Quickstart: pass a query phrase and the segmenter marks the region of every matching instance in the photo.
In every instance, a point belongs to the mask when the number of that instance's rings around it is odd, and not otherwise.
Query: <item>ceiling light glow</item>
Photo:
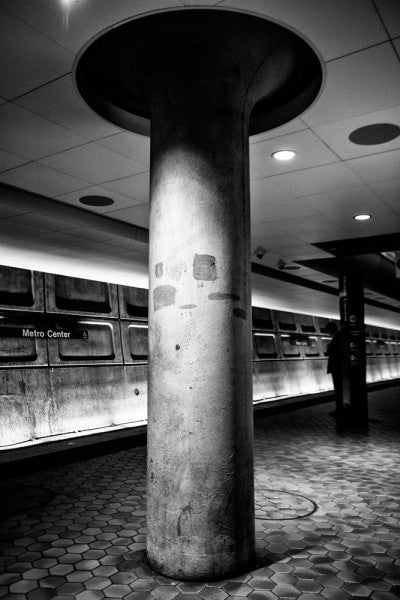
[[[358,214],[353,217],[354,220],[361,221],[368,220],[372,217],[371,216],[370,214]]]
[[[273,153],[272,156],[275,159],[280,161],[284,161],[289,160],[295,157],[296,155],[297,154],[293,151],[289,150],[281,150]]]

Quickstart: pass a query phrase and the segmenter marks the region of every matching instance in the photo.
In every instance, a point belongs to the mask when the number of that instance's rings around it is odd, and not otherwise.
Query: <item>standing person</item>
[[[327,333],[332,336],[332,338],[327,346],[326,351],[328,358],[327,373],[331,373],[333,382],[336,406],[335,410],[329,413],[330,416],[339,417],[344,413],[343,390],[343,372],[342,337],[343,328],[338,330],[337,324],[331,320],[326,326]]]

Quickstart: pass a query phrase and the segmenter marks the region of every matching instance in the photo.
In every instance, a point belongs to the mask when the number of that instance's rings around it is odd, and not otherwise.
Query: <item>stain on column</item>
[[[172,286],[168,285],[163,285],[165,286],[160,286],[156,287],[153,291],[153,295],[154,309],[155,312],[167,306],[174,305],[175,303],[176,292],[176,288]]]
[[[234,308],[233,311],[234,316],[235,316],[244,320],[246,320],[246,312],[244,309],[240,308]]]
[[[163,264],[164,263],[160,262],[155,265],[155,272],[156,278],[161,278],[163,274]]]
[[[205,254],[195,254],[193,262],[193,275],[194,279],[204,281],[214,281],[217,277],[216,264],[216,260],[214,256]]]
[[[240,297],[236,294],[228,293],[216,292],[218,293],[213,293],[208,295],[209,300],[226,300],[239,301]]]
[[[167,272],[170,278],[176,281],[180,280],[182,276],[183,272],[185,272],[186,268],[186,263],[182,261],[177,261],[179,262],[174,262],[167,268]]]

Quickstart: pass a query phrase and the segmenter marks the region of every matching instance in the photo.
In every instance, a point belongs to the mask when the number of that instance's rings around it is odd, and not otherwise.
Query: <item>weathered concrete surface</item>
[[[0,310],[6,309],[9,310],[20,310],[27,309],[33,311],[39,311],[43,310],[44,297],[43,294],[43,274],[35,271],[31,271],[24,269],[16,268],[0,265]]]
[[[118,317],[118,305],[117,286],[113,284],[97,281],[51,274],[45,274],[46,290],[46,300],[47,308],[50,312],[76,314],[85,314],[109,317]]]
[[[42,436],[63,432],[78,431],[88,431],[92,429],[141,421],[145,418],[147,385],[145,365],[137,368],[107,365],[100,368],[87,366],[70,369],[53,369],[51,373],[52,398],[47,407],[46,417],[43,421],[49,424],[50,432],[41,432]]]
[[[87,365],[82,367],[64,368],[20,368],[0,369],[0,388],[1,392],[0,413],[0,448],[49,437],[78,432],[87,433],[94,429],[146,421],[147,381],[147,367],[143,365],[125,367],[121,365],[104,365],[100,367]]]
[[[229,48],[219,49],[207,38],[210,49],[186,59],[185,65],[168,65],[165,56],[163,70],[157,80],[158,94],[153,98],[152,111],[150,252],[148,462],[147,554],[151,565],[166,575],[182,579],[218,578],[247,569],[254,559],[254,498],[253,493],[251,324],[249,240],[248,141],[248,99],[246,94],[253,71],[241,62],[230,30],[227,36]],[[211,75],[211,63],[216,67],[220,58],[224,64]],[[232,61],[230,51],[236,54]]]

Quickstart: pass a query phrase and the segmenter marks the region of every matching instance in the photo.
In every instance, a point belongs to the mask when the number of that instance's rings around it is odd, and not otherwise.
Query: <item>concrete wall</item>
[[[50,339],[11,337],[0,337],[0,447],[16,445],[27,442],[44,440],[50,437],[92,431],[98,429],[143,423],[146,415],[147,381],[147,290],[138,289],[99,282],[41,273],[7,267],[0,267],[0,336],[2,327],[78,331],[86,331],[89,339]]]
[[[142,425],[147,416],[147,290],[0,266],[0,448],[93,432],[100,429]],[[331,378],[326,372],[324,350],[329,339],[324,329],[328,319],[253,307],[253,401],[268,400],[322,391],[332,387]],[[368,382],[400,378],[400,333],[367,326]],[[35,328],[88,332],[88,339],[44,339],[1,336],[4,327]]]

